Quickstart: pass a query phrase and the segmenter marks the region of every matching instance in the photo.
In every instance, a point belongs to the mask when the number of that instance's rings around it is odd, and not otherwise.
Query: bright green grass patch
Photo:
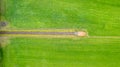
[[[82,38],[75,39],[77,38],[70,39],[66,38],[62,39],[56,38],[52,39],[42,38],[13,38],[10,40],[11,42],[4,50],[5,58],[4,56],[5,67],[41,67],[77,67],[119,67],[120,65],[120,60],[119,62],[120,56],[120,39],[98,39],[84,38],[80,39]]]
[[[120,35],[119,32],[120,26],[120,1],[118,0],[98,0],[62,0],[6,0],[6,11],[5,16],[6,20],[10,23],[11,27],[19,29],[27,29],[52,28],[68,28],[72,29],[81,28],[87,29],[91,36],[92,35],[108,35],[115,36]]]
[[[120,36],[119,32],[120,26],[120,1],[118,0],[6,0],[6,11],[3,15],[6,20],[7,21],[8,21],[11,28],[20,29],[38,29],[43,28],[41,29],[52,28],[73,29],[86,29],[89,33],[91,35],[98,35],[103,36],[101,35],[112,36]],[[9,45],[5,48],[4,49],[4,63],[5,67],[119,67],[120,65],[120,60],[119,62],[120,56],[120,39],[111,39],[113,38],[108,39],[108,38],[104,39],[100,39],[82,38],[83,39],[77,38],[70,39],[66,38],[57,38],[53,39],[45,38],[12,38]]]

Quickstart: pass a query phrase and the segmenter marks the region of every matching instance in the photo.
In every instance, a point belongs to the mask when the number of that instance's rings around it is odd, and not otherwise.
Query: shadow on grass
[[[1,42],[0,44],[0,67],[3,67],[3,50],[1,46]]]

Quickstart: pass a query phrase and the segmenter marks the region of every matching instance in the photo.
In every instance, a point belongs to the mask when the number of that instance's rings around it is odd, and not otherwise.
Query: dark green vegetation
[[[73,29],[79,28],[83,28],[88,30],[91,35],[107,35],[105,36],[112,35],[110,36],[117,35],[115,36],[120,35],[118,32],[119,32],[120,26],[120,0],[83,0],[46,0],[6,0],[6,11],[5,16],[6,20],[10,23],[10,26],[19,29],[28,29],[45,28],[75,28]]]
[[[86,29],[89,33],[90,35],[97,36],[120,36],[119,32],[120,26],[120,0],[5,0],[6,6],[4,14],[2,14],[3,18],[8,22],[11,29],[38,29],[43,28],[41,29],[52,28],[61,28],[66,29],[64,28],[77,29]],[[4,52],[4,63],[5,67],[119,67],[120,65],[120,38],[99,38],[95,39],[89,38],[81,38],[83,39],[77,38],[54,38],[24,38],[11,38],[10,40],[10,44],[4,48],[4,50],[0,53]]]
[[[0,46],[0,64],[2,60],[2,50]]]
[[[120,39],[93,39],[89,38],[81,39],[82,38],[74,39],[67,39],[69,38],[61,39],[57,38],[53,39],[49,39],[43,38],[44,39],[34,38],[13,38],[15,39],[11,39],[11,44],[8,45],[5,49],[5,67],[119,67],[120,63],[119,59],[120,59]]]
[[[0,45],[0,66],[2,66],[3,62],[3,50],[1,46],[1,42]]]

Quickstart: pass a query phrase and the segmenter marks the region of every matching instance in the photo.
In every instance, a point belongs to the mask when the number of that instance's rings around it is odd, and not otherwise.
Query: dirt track
[[[34,35],[75,35],[75,32],[33,32],[21,31],[12,31],[14,32],[10,31],[0,31],[1,36],[3,34],[7,34],[7,35],[11,34],[16,35],[14,34],[18,34],[29,35],[27,34]]]
[[[72,36],[76,36],[77,35],[76,32],[46,32],[32,31],[0,31],[0,35],[2,36],[13,35],[20,35],[24,36],[29,35],[54,35],[52,36],[56,35],[61,36],[63,35],[64,36],[68,35]],[[88,36],[90,37],[86,37],[89,38],[120,38],[120,36]]]

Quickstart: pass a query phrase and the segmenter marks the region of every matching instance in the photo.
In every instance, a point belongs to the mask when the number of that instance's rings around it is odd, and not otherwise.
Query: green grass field
[[[3,17],[5,21],[7,21],[9,25],[9,29],[61,29],[86,29],[88,32],[90,36],[120,36],[119,32],[120,26],[120,0],[5,0],[6,8],[4,14],[2,14],[2,18]],[[11,38],[8,40],[9,42],[7,46],[3,49],[4,53],[4,59],[3,66],[6,67],[119,67],[120,65],[120,38],[39,38],[18,37],[14,38]]]
[[[120,6],[120,1],[118,0],[105,0],[107,1],[101,0],[100,1],[94,0],[61,0],[63,1],[59,0],[23,0],[6,0],[6,10],[5,17],[8,22],[9,22],[11,27],[19,29],[28,29],[51,28],[78,28],[76,29],[81,28],[88,30],[91,35],[104,35],[108,36],[109,34],[110,36],[117,35],[115,36],[120,35],[118,32],[119,32],[120,26]]]
[[[119,67],[120,63],[119,58],[120,60],[120,44],[119,39],[93,39],[89,38],[81,39],[82,38],[74,39],[67,39],[69,38],[61,39],[58,38],[54,39],[50,39],[42,38],[44,39],[34,38],[15,38],[10,40],[12,42],[4,49],[6,50],[5,53],[5,67],[62,67],[60,66],[65,67]]]

